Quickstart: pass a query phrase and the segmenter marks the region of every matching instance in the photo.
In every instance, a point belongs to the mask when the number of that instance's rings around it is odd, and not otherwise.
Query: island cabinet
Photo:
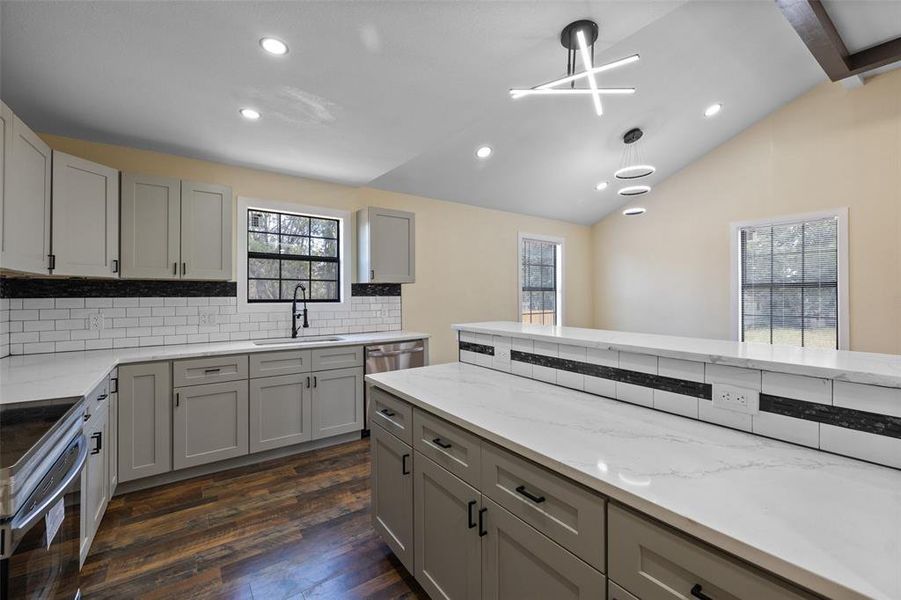
[[[372,388],[373,523],[376,529],[432,598],[489,598],[496,599],[551,598],[594,599],[606,596],[603,547],[605,499],[521,458],[510,455],[457,426],[412,406],[378,388]],[[411,470],[414,490],[412,502],[400,493]],[[412,566],[408,539],[403,536],[412,527]]]
[[[172,418],[171,403],[172,393],[170,364],[166,362],[123,365],[118,370],[118,475],[120,483],[169,472],[172,468]]]
[[[812,600],[818,597],[622,505],[618,505],[565,477],[497,445],[375,386],[369,388],[372,405],[372,458],[373,522],[376,530],[433,599],[518,600],[522,599],[625,600],[745,599]],[[408,491],[412,472],[413,495]]]

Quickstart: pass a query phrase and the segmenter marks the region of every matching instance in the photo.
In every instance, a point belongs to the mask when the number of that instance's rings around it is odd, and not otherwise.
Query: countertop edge
[[[643,513],[759,568],[818,594],[837,600],[867,600],[871,598],[823,576],[800,567],[660,506],[634,495],[622,488],[594,478],[574,468],[458,417],[380,381],[372,375],[366,375],[365,381],[410,403],[454,424],[503,448],[520,455],[571,480],[606,496],[610,499]]]
[[[22,355],[10,355],[0,359],[0,365],[7,361],[27,357],[72,355],[90,353],[110,353],[109,363],[104,369],[98,370],[98,374],[85,389],[74,390],[70,393],[53,396],[36,395],[32,396],[24,396],[8,403],[0,401],[0,404],[15,404],[46,400],[58,397],[72,397],[85,396],[98,386],[110,371],[123,365],[147,363],[236,354],[251,354],[295,349],[290,344],[280,345],[254,346],[252,340],[242,340],[240,344],[252,344],[248,346],[241,346],[204,351],[203,346],[228,343],[222,342],[187,344],[179,344],[177,349],[169,355],[153,355],[149,357],[129,356],[129,353],[142,350],[163,352],[175,346],[150,346],[143,348],[129,348]],[[311,349],[366,345],[407,341],[432,338],[430,334],[419,332],[378,332],[345,335],[375,336],[384,333],[385,342],[378,339],[352,340],[316,343],[301,349]]]
[[[522,339],[528,339],[575,346],[645,354],[651,354],[667,358],[689,360],[742,368],[748,368],[813,377],[825,378],[843,382],[864,384],[901,389],[901,376],[876,374],[858,370],[837,369],[833,367],[777,361],[755,358],[748,358],[685,350],[678,350],[617,342],[596,341],[528,332],[512,332],[480,325],[454,324],[452,330]],[[700,338],[691,338],[703,342],[716,342],[731,341]]]

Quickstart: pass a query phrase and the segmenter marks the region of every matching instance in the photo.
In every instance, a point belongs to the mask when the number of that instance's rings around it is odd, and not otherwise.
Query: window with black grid
[[[744,341],[811,347],[838,348],[839,307],[838,272],[839,251],[837,217],[800,222],[750,226],[740,229],[740,250],[741,336]]]
[[[248,303],[281,302],[291,300],[296,286],[301,283],[306,289],[308,302],[337,302],[341,301],[340,270],[340,229],[338,220],[305,215],[250,209],[248,213],[247,267],[247,299]]]
[[[521,322],[526,323],[552,325],[557,325],[557,270],[558,266],[557,249],[558,243],[529,239],[523,239],[521,250]]]

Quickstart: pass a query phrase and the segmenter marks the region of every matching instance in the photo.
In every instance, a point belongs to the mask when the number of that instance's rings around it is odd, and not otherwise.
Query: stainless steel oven
[[[425,366],[428,362],[428,340],[421,339],[412,341],[389,344],[365,346],[365,373],[369,374]],[[364,413],[365,431],[369,431],[369,400],[367,387],[364,405]]]
[[[80,495],[80,481],[87,454],[87,444],[82,431],[82,409],[80,403],[54,406],[2,407],[5,413],[0,424],[0,434],[9,434],[10,447],[4,450],[6,459],[19,458],[10,466],[8,462],[0,471],[0,593],[1,600],[72,600],[79,597]],[[30,446],[24,438],[27,432],[35,435],[42,432],[37,442]]]

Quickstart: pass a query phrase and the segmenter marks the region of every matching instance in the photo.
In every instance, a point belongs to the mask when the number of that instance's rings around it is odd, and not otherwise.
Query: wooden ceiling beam
[[[777,5],[830,79],[836,81],[855,75],[901,60],[901,37],[890,40],[876,46],[852,54],[848,50],[832,20],[819,0],[775,0]]]

